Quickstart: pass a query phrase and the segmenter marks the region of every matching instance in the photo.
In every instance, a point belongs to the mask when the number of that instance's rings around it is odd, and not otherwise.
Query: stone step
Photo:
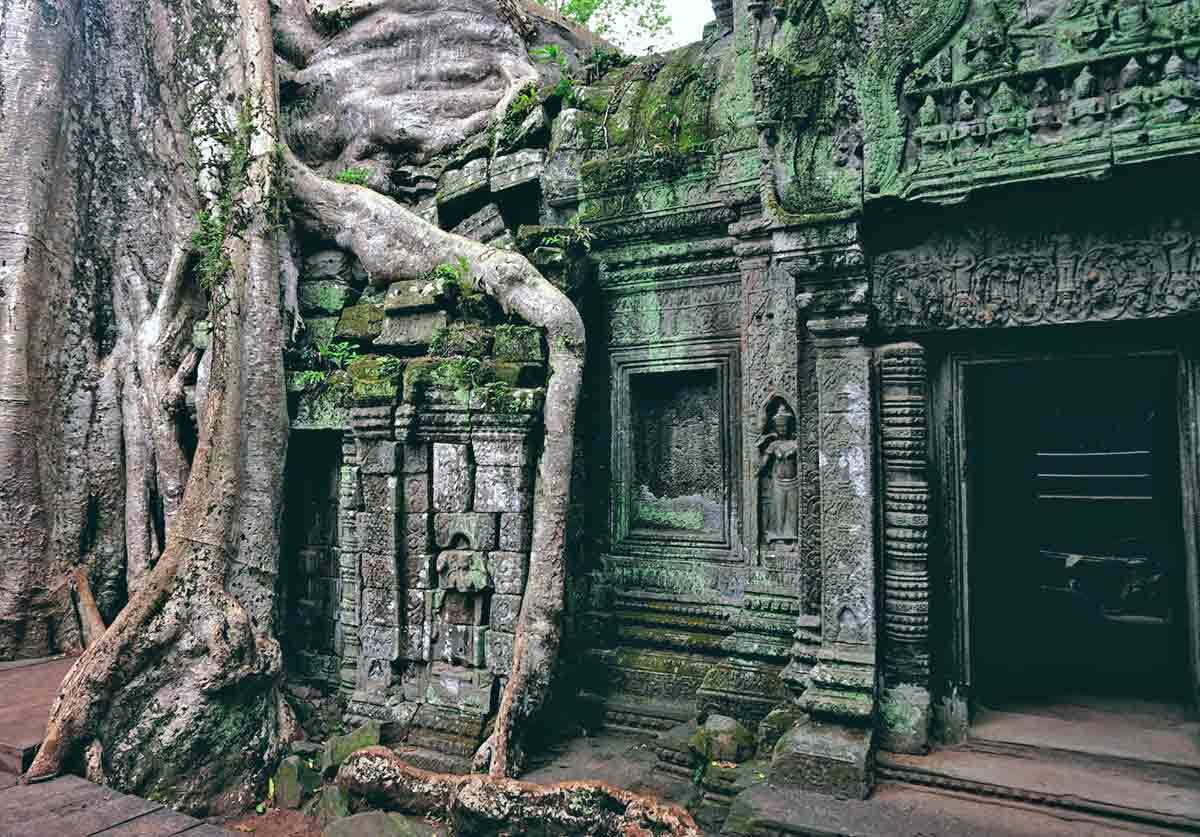
[[[846,800],[762,783],[743,791],[734,800],[721,834],[739,837],[781,837],[795,835],[810,837],[962,837],[977,835],[992,837],[1128,837],[1132,834],[1183,835],[1194,831],[1118,821],[1079,811],[1039,806],[998,798],[984,798],[948,790],[885,783],[877,787],[869,800]]]
[[[879,752],[874,766],[879,781],[917,785],[992,799],[1006,800],[1109,818],[1123,822],[1200,833],[1200,776],[1193,769],[1152,763],[1141,763],[1035,747],[1009,746],[976,742],[974,746],[940,750],[923,757]]]

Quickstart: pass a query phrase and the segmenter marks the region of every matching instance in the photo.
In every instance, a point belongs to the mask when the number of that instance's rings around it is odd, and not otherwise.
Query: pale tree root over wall
[[[277,116],[268,0],[239,0],[226,47],[228,88],[255,101],[250,131],[248,176],[238,202],[252,210],[245,228],[224,242],[229,267],[213,292],[211,362],[206,396],[201,410],[199,443],[162,552],[116,619],[80,658],[65,679],[48,724],[46,738],[26,777],[32,781],[83,767],[91,778],[198,813],[238,811],[251,805],[294,731],[294,721],[279,688],[283,659],[274,633],[273,614],[282,496],[282,471],[288,431],[282,362],[284,335],[277,242],[279,223],[269,208],[276,193],[273,164]],[[168,379],[162,395],[174,390]]]
[[[336,780],[356,805],[382,808],[415,815],[443,817],[456,837],[492,837],[496,835],[532,833],[578,837],[698,837],[702,834],[691,816],[683,809],[603,783],[578,781],[539,785],[506,778],[431,773],[406,764],[392,751],[382,746],[358,750],[343,763]]]
[[[464,259],[470,265],[472,281],[507,311],[546,331],[550,371],[544,410],[544,443],[537,476],[533,509],[534,525],[527,587],[518,620],[511,673],[503,691],[494,732],[476,756],[476,769],[487,769],[493,777],[511,777],[520,770],[522,732],[547,700],[561,642],[565,587],[565,538],[570,496],[574,422],[580,392],[585,346],[584,324],[574,305],[521,255],[491,247],[439,229],[388,198],[364,187],[341,184],[320,177],[289,153],[285,160],[299,217],[353,252],[371,276],[388,281],[420,278],[440,264]]]

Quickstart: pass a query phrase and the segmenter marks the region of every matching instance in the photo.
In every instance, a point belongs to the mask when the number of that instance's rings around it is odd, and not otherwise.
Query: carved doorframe
[[[942,557],[938,565],[931,568],[931,577],[943,576],[931,603],[931,653],[934,661],[935,689],[950,698],[949,704],[959,704],[952,711],[964,720],[973,682],[970,599],[971,521],[971,448],[967,418],[967,375],[972,367],[1040,361],[1143,357],[1169,357],[1176,361],[1181,521],[1184,538],[1190,678],[1193,706],[1200,706],[1200,423],[1200,339],[1185,343],[1142,348],[1118,347],[1082,351],[970,349],[952,348],[931,355],[930,374],[931,408],[930,434],[933,483],[931,487],[932,539]],[[952,740],[966,729],[947,733]]]

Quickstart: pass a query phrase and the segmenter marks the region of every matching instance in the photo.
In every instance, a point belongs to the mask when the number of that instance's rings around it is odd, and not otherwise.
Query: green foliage
[[[224,248],[226,231],[226,225],[219,215],[204,210],[198,215],[196,231],[192,233],[191,243],[193,248],[198,254],[197,272],[202,286],[205,290],[211,293],[225,277],[231,268],[231,261]]]
[[[555,63],[560,71],[560,78],[551,96],[559,98],[566,105],[572,105],[575,100],[575,83],[567,57],[558,45],[551,44],[530,50],[529,54],[538,63]]]
[[[547,236],[542,240],[547,246],[560,247],[565,250],[577,250],[587,254],[591,251],[595,238],[595,233],[583,225],[577,213],[561,231]]]
[[[477,358],[450,358],[434,367],[431,373],[431,381],[436,387],[453,392],[456,400],[466,404],[469,400],[471,391],[487,381],[486,369]]]
[[[627,66],[634,61],[634,57],[626,55],[619,50],[600,47],[594,49],[583,64],[586,83],[592,83],[602,78],[613,70]]]
[[[460,256],[457,261],[440,264],[425,275],[427,280],[438,282],[442,287],[442,292],[460,317],[486,322],[494,319],[499,315],[496,303],[478,289],[471,277],[471,267],[469,261]]]
[[[359,357],[359,352],[355,344],[345,341],[327,341],[317,345],[317,352],[322,362],[332,368],[341,370],[354,360]]]
[[[314,370],[305,370],[294,374],[293,379],[294,385],[297,389],[304,390],[311,390],[316,389],[323,385],[326,381],[326,373]]]
[[[352,167],[344,170],[335,176],[334,180],[339,183],[353,185],[364,185],[367,183],[370,173],[366,168],[356,168]]]
[[[217,183],[217,194],[212,206],[200,212],[190,243],[197,256],[197,273],[202,287],[212,295],[221,285],[233,266],[225,247],[228,237],[236,235],[248,225],[249,212],[239,199],[247,183],[250,160],[250,141],[253,130],[252,112],[249,103],[244,103],[235,126],[229,129],[218,121],[208,126],[209,135],[223,147],[223,153],[214,156],[204,168],[203,173]]]
[[[520,411],[521,405],[512,386],[504,382],[496,381],[478,387],[475,391],[476,404],[486,412],[502,414],[512,414]]]
[[[542,4],[620,45],[627,46],[635,44],[647,45],[653,49],[660,48],[671,29],[671,16],[667,14],[665,0],[537,0]]]
[[[389,356],[380,360],[377,365],[377,372],[380,377],[385,378],[393,378],[399,375],[403,370],[403,365],[399,359],[394,357]]]
[[[425,277],[428,280],[452,286],[464,291],[475,291],[470,279],[470,263],[465,257],[459,256],[455,262],[445,262],[438,265],[428,272]]]

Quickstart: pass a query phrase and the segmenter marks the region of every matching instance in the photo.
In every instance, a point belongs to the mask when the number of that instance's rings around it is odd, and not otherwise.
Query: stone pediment
[[[896,178],[883,173],[881,194],[949,203],[980,187],[1039,179],[1100,174],[1114,166],[1200,151],[1200,0],[970,0],[947,3],[931,16],[924,50],[911,70],[899,73],[899,125],[904,147],[895,149]]]

